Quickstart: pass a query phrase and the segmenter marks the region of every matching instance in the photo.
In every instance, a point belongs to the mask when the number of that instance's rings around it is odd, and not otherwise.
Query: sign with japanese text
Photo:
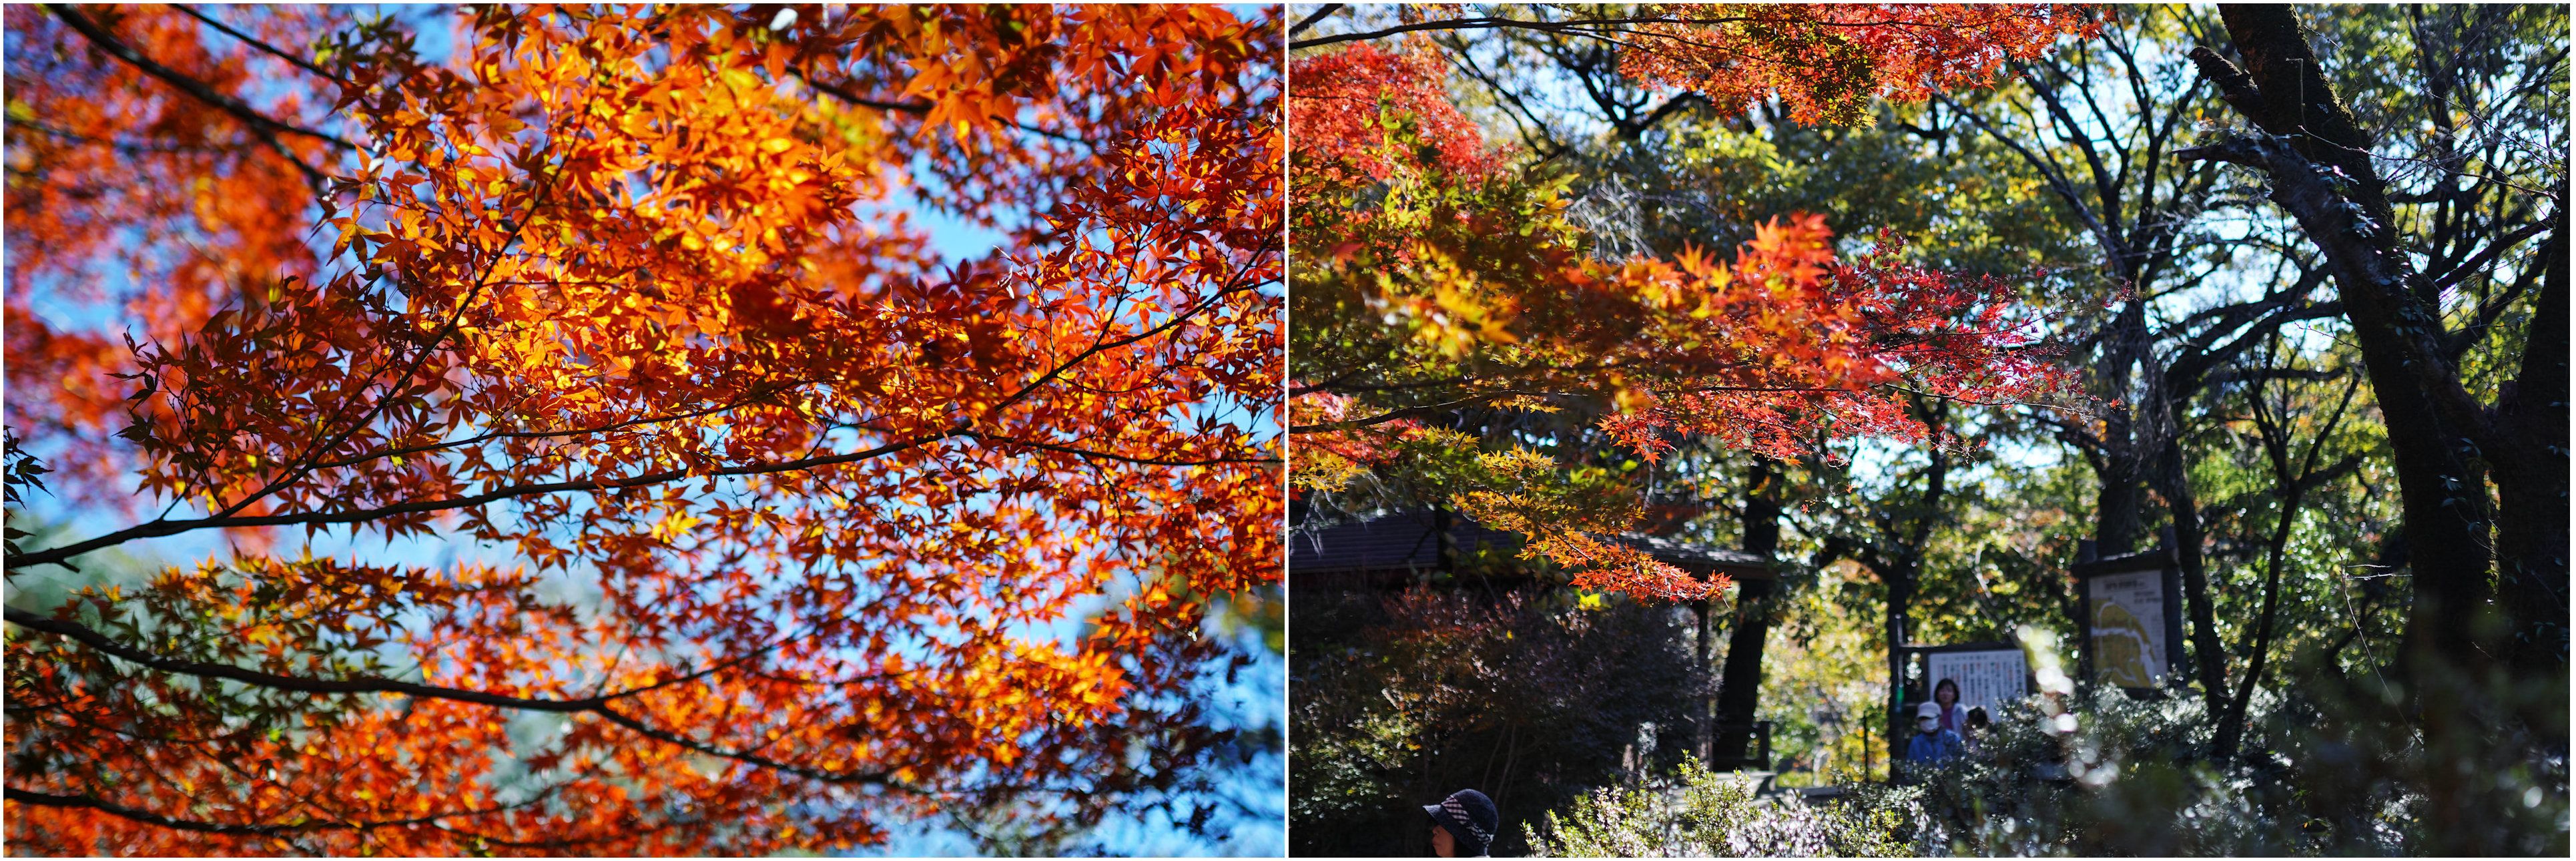
[[[2006,717],[2002,705],[2017,701],[2029,694],[2029,670],[2024,653],[2018,648],[1982,651],[1936,652],[1925,654],[1927,677],[1935,686],[1942,679],[1952,679],[1958,687],[1960,708],[1983,707],[1991,719],[2001,720]]]

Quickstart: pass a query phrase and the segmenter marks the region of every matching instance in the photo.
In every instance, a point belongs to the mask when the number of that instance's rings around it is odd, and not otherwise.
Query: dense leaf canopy
[[[1687,246],[1670,255],[1606,253],[1569,215],[1565,180],[1526,152],[1492,148],[1446,93],[1447,71],[1431,56],[1381,48],[1366,39],[1447,27],[1508,27],[1581,33],[1621,47],[1620,74],[1644,86],[1685,88],[1723,113],[1776,95],[1802,120],[1853,122],[1873,97],[1921,100],[1942,89],[1984,83],[2005,58],[2037,56],[2062,34],[2091,34],[2099,23],[2089,10],[2053,7],[1745,7],[1693,4],[1537,21],[1476,18],[1433,20],[1294,43],[1320,50],[1292,60],[1292,371],[1293,486],[1308,492],[1340,492],[1370,473],[1496,526],[1531,534],[1530,553],[1567,568],[1577,585],[1661,598],[1696,598],[1721,588],[1605,538],[1638,520],[1635,490],[1620,479],[1528,448],[1529,437],[1488,423],[1481,441],[1461,413],[1591,413],[1606,442],[1650,464],[1686,438],[1789,457],[1833,438],[1875,435],[1917,440],[1930,432],[1907,408],[1912,397],[2008,403],[2052,398],[2067,380],[2041,346],[2035,318],[2015,306],[2016,289],[2000,278],[1956,276],[1902,262],[1902,237],[1882,235],[1873,254],[1840,256],[1821,216],[1775,212],[1731,255]]]
[[[448,57],[421,50],[403,26],[325,7],[251,15],[171,7],[10,9],[8,310],[12,512],[51,491],[85,529],[38,538],[12,532],[10,582],[99,562],[106,547],[153,554],[151,540],[219,529],[233,550],[76,593],[58,607],[9,611],[9,839],[42,853],[760,853],[876,842],[891,822],[1009,797],[1076,828],[1135,792],[1167,787],[1214,740],[1181,693],[1213,650],[1197,634],[1211,600],[1276,580],[1279,456],[1281,254],[1276,23],[1205,7],[477,9],[456,20]],[[919,213],[999,237],[991,254],[943,253]],[[418,536],[478,549],[439,558],[396,550]]]

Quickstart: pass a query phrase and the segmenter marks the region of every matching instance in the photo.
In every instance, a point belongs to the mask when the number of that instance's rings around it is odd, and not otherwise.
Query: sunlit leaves
[[[1858,261],[1837,256],[1822,216],[1788,212],[1763,222],[1735,249],[1686,248],[1670,257],[1602,253],[1568,217],[1562,178],[1487,148],[1447,97],[1444,70],[1433,61],[1366,45],[1298,58],[1293,70],[1294,271],[1297,456],[1291,486],[1327,494],[1385,483],[1530,537],[1530,552],[1564,567],[1578,584],[1662,599],[1702,597],[1724,584],[1698,582],[1610,538],[1639,520],[1634,487],[1606,494],[1609,471],[1581,438],[1590,434],[1650,467],[1686,438],[1792,458],[1837,439],[1871,435],[1918,441],[1927,434],[1905,399],[1924,396],[1996,402],[2049,400],[2068,385],[2010,287],[1998,279],[1956,277],[1901,264],[1898,236]],[[1628,76],[1706,93],[1724,111],[1776,94],[1804,120],[1847,121],[1878,96],[1922,99],[1938,89],[1981,84],[2002,60],[2044,50],[2059,34],[2091,32],[2090,11],[2058,8],[1689,6],[1658,8],[1621,53]],[[1528,439],[1562,444],[1546,453],[1516,447]],[[1443,444],[1481,453],[1464,460],[1437,452]],[[1486,429],[1481,439],[1442,426]]]
[[[1887,3],[1800,6],[1755,4],[1669,4],[1658,8],[1662,19],[1634,25],[1639,49],[1622,53],[1622,71],[1639,80],[1696,92],[1727,109],[1768,97],[1779,97],[1799,122],[1844,125],[1866,122],[1872,100],[1923,101],[1938,92],[1988,84],[2006,61],[2035,59],[2062,35],[2096,36],[2108,10],[2079,4],[1980,5]]]
[[[145,589],[84,595],[62,618],[149,653],[272,674],[231,681],[114,661],[68,639],[12,634],[12,750],[46,752],[11,785],[115,806],[11,805],[12,839],[65,852],[735,854],[848,847],[957,801],[1030,799],[1040,827],[1083,828],[1134,792],[1169,787],[1213,739],[1180,693],[1214,647],[1197,636],[1207,601],[1275,579],[1279,440],[1262,430],[1278,408],[1282,203],[1273,22],[1204,7],[900,7],[751,12],[711,7],[469,9],[450,59],[421,58],[399,25],[329,19],[280,38],[328,48],[323,72],[289,70],[313,120],[356,142],[318,184],[227,191],[222,159],[162,165],[180,187],[261,198],[282,249],[121,204],[99,210],[160,255],[184,249],[231,274],[185,292],[139,277],[134,338],[41,331],[16,300],[33,280],[44,304],[78,300],[67,264],[20,271],[17,248],[85,237],[70,226],[12,221],[11,364],[35,342],[71,397],[41,432],[50,457],[87,423],[118,429],[91,489],[128,480],[173,513],[125,540],[220,527],[238,539],[237,557],[165,571]],[[272,542],[334,534],[389,540],[467,540],[513,564],[377,565],[265,554]],[[178,57],[235,45],[152,8],[114,26]],[[1002,232],[991,254],[938,248],[903,212],[925,206]],[[94,62],[26,88],[55,104],[138,82],[113,62]],[[185,98],[142,81],[143,100],[106,103],[101,130],[195,134],[147,113]],[[12,202],[80,199],[71,172],[13,173]],[[355,677],[435,687],[388,696],[319,696],[296,685]],[[217,115],[226,157],[293,179]],[[77,57],[72,34],[32,27],[31,45]],[[114,809],[222,827],[211,834],[165,829]]]

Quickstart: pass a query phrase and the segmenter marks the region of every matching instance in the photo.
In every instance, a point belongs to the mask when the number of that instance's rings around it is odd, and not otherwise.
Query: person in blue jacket
[[[1919,706],[1917,722],[1918,731],[1909,743],[1906,759],[1907,763],[1936,764],[1958,756],[1965,743],[1957,731],[1943,727],[1940,717],[1941,706],[1927,701]]]

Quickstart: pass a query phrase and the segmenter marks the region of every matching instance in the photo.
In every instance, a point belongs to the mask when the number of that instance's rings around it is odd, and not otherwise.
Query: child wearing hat
[[[1464,789],[1452,794],[1437,805],[1426,805],[1422,808],[1434,823],[1431,834],[1434,853],[1439,857],[1488,857],[1492,841],[1500,826],[1498,809],[1487,795],[1473,789]]]

